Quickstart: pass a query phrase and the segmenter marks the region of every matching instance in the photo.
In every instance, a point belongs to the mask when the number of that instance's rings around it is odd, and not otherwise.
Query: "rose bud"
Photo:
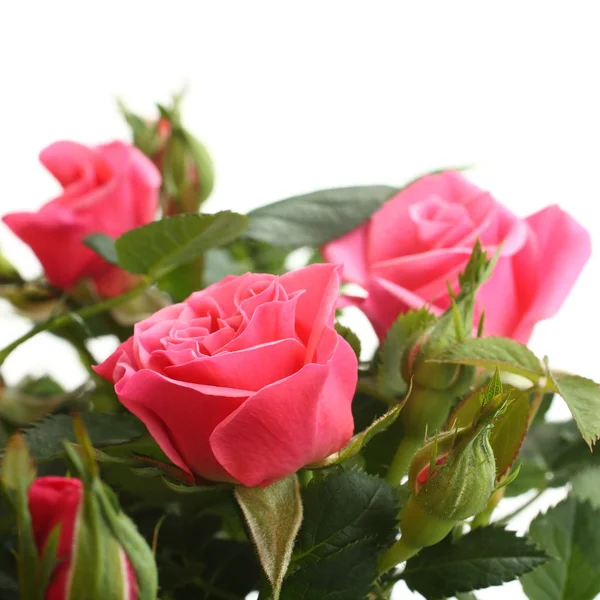
[[[58,526],[59,534],[55,566],[50,576],[44,598],[48,600],[115,600],[155,600],[156,588],[156,574],[151,552],[129,519],[121,512],[116,518],[102,504],[113,500],[99,497],[107,493],[102,487],[86,489],[80,480],[62,477],[50,476],[37,478],[29,489],[29,507],[34,538],[41,558],[52,533]],[[118,529],[121,536],[126,531],[127,542],[135,549],[137,560],[135,568],[115,534]],[[117,528],[111,519],[128,520],[129,526]]]
[[[203,479],[239,483],[249,487],[266,486],[297,471],[305,465],[316,463],[345,446],[354,431],[351,404],[357,381],[357,358],[351,347],[334,329],[335,309],[339,291],[340,267],[329,264],[315,264],[280,276],[248,273],[238,277],[230,276],[176,304],[163,309],[134,326],[134,333],[95,371],[112,382],[121,403],[144,422],[153,438],[176,466]]]
[[[425,445],[415,456],[410,467],[408,484],[412,494],[402,513],[400,522],[401,538],[380,559],[380,570],[386,571],[416,554],[423,548],[437,543],[444,539],[458,523],[481,512],[486,506],[495,489],[496,483],[496,471],[494,454],[489,441],[489,433],[494,415],[489,413],[472,426],[441,434]]]
[[[409,475],[409,484],[415,500],[423,511],[438,518],[451,521],[464,520],[483,510],[493,491],[496,483],[495,461],[493,451],[489,441],[490,423],[484,423],[479,425],[445,433],[426,444],[416,455],[411,464]]]
[[[450,306],[450,297],[445,286],[448,279],[455,285],[457,274],[466,263],[475,239],[479,238],[484,246],[493,252],[501,243],[502,247],[497,268],[477,299],[475,324],[484,310],[486,315],[486,334],[512,338],[523,343],[528,341],[537,322],[552,317],[562,305],[591,254],[590,236],[584,227],[555,204],[523,219],[512,213],[489,194],[469,181],[459,172],[448,171],[422,177],[402,189],[390,199],[363,225],[326,245],[322,252],[326,260],[344,264],[344,280],[360,285],[367,293],[367,298],[348,297],[347,301],[357,306],[367,315],[379,337],[383,338],[399,314],[428,305],[433,313],[439,315]]]
[[[118,295],[133,286],[135,279],[124,271],[110,264],[82,243],[84,238],[93,233],[101,233],[115,238],[127,231],[152,221],[157,210],[160,181],[160,175],[154,165],[135,147],[119,142],[92,147],[66,141],[55,143],[41,152],[40,160],[64,188],[62,194],[34,213],[21,212],[8,214],[2,218],[9,228],[23,241],[30,246],[40,261],[49,283],[62,290],[69,290],[85,277],[90,279],[99,295],[106,297]]]
[[[160,168],[164,184],[163,212],[165,217],[181,213],[195,213],[209,196],[214,186],[214,171],[211,157],[205,147],[176,121],[171,122],[163,117],[159,122],[158,131],[163,142],[160,151],[156,154],[155,164]]]

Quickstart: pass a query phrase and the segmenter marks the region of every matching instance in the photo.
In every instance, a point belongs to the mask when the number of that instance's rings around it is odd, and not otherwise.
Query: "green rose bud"
[[[491,428],[491,417],[483,417],[473,426],[445,433],[429,442],[414,456],[409,473],[409,486],[413,495],[402,516],[401,527],[404,541],[407,545],[417,548],[428,546],[441,541],[457,523],[478,513],[484,509],[496,486],[496,472],[494,455],[489,440],[489,432]]]

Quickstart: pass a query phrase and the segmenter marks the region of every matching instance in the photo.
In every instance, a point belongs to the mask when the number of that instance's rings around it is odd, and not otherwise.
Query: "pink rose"
[[[82,278],[91,278],[99,294],[108,297],[117,295],[131,286],[132,278],[122,270],[110,264],[82,243],[83,238],[93,233],[102,233],[116,238],[127,231],[152,221],[157,210],[160,175],[155,166],[136,148],[121,142],[117,142],[90,148],[74,142],[56,142],[41,152],[40,160],[64,188],[62,194],[34,213],[14,213],[6,215],[3,220],[16,235],[32,248],[42,265],[49,282],[61,289],[70,289]]]
[[[357,379],[357,360],[348,343],[333,328],[340,281],[340,267],[320,263],[280,276],[248,273],[238,277],[231,276],[189,297],[185,302],[165,308],[135,325],[133,336],[125,342],[95,371],[115,384],[115,390],[122,404],[143,421],[162,450],[178,467],[208,480],[239,482],[247,486],[265,486],[331,454],[345,446],[353,432],[351,405]]]
[[[36,478],[29,490],[29,505],[35,542],[40,556],[42,555],[49,536],[56,527],[60,526],[59,542],[57,550],[57,563],[51,576],[44,596],[45,600],[68,600],[71,596],[70,587],[77,549],[77,537],[80,526],[79,520],[82,518],[81,503],[83,496],[83,488],[81,480],[54,476]],[[122,549],[122,570],[119,574],[126,583],[125,591],[118,580],[115,581],[115,594],[110,598],[117,598],[117,589],[122,595],[123,600],[134,600],[138,599],[136,575],[130,562]]]
[[[363,287],[368,295],[366,299],[348,299],[365,312],[381,339],[399,314],[429,304],[433,312],[440,314],[450,305],[446,284],[448,279],[457,290],[457,274],[464,268],[477,237],[490,253],[504,242],[498,263],[491,278],[477,295],[476,320],[485,309],[485,334],[510,337],[521,342],[527,342],[536,323],[555,314],[564,301],[591,253],[590,236],[581,225],[557,206],[550,206],[524,219],[518,218],[486,192],[478,188],[455,171],[423,177],[394,196],[363,225],[342,237],[326,245],[323,251],[326,260],[344,264],[344,278]]]

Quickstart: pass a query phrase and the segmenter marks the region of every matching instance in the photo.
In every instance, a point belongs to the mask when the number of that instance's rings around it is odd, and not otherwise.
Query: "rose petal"
[[[344,278],[360,285],[364,284],[368,278],[367,249],[367,240],[369,225],[366,224],[357,228],[343,236],[325,245],[322,251],[326,262],[336,264],[342,264],[343,268]]]
[[[61,528],[57,556],[64,558],[70,556],[73,546],[74,527],[82,495],[82,485],[80,480],[54,476],[48,476],[37,478],[29,489],[29,509],[31,514],[36,545],[40,551],[44,548],[49,535],[57,524],[61,522]]]
[[[209,442],[209,437],[216,425],[243,404],[247,396],[239,396],[237,390],[219,390],[219,395],[209,395],[201,392],[202,386],[185,385],[149,370],[134,371],[129,367],[116,390],[122,404],[145,424],[150,434],[173,463],[187,472],[191,471],[207,479],[219,481],[232,481],[231,477],[221,466],[215,458]]]
[[[94,150],[79,143],[68,141],[59,141],[45,148],[39,155],[39,159],[46,169],[51,172],[64,189],[63,194],[54,201],[57,205],[67,205],[73,200],[90,191],[97,185],[96,170],[94,163]]]
[[[340,265],[323,263],[310,265],[304,268],[289,272],[280,277],[281,284],[289,294],[302,291],[298,298],[296,313],[297,317],[296,321],[298,336],[306,345],[305,364],[311,362],[315,349],[319,342],[324,328],[329,325],[333,325],[336,303],[339,296],[340,278],[342,269]]]
[[[49,281],[54,285],[62,289],[71,288],[82,276],[100,273],[106,269],[107,263],[90,249],[82,245],[82,240],[87,233],[84,224],[76,220],[70,212],[58,207],[33,213],[12,213],[4,216],[2,221],[24,242],[30,246],[40,262]],[[65,256],[69,256],[69,260],[65,260]]]
[[[443,199],[448,203],[458,202],[468,206],[471,200],[481,194],[481,190],[464,178],[460,173],[449,171],[423,177],[412,183],[387,202],[372,216],[369,237],[368,261],[373,262],[379,262],[430,249],[419,238],[419,226],[410,217],[409,210],[412,205],[437,197]]]
[[[515,278],[519,291],[528,302],[523,308],[523,316],[510,336],[517,340],[525,343],[529,338],[537,321],[552,317],[561,307],[591,254],[591,239],[587,230],[560,207],[553,205],[542,210],[527,218],[526,222],[531,230],[527,245],[514,259]]]
[[[495,267],[491,278],[481,288],[477,293],[475,319],[478,320],[481,312],[485,310],[484,333],[489,336],[503,336],[510,337],[518,322],[521,314],[519,292],[515,280],[512,258],[503,256],[498,262]]]
[[[357,363],[355,355],[347,343],[340,338],[338,347],[327,365],[308,364],[289,377],[263,389],[247,400],[238,410],[216,427],[211,436],[210,443],[217,460],[232,476],[246,486],[264,486],[297,471],[301,467],[321,459],[344,446],[352,435],[353,425],[351,402],[357,379]]]
[[[187,363],[168,366],[164,368],[165,375],[178,381],[182,381],[256,391],[279,380],[287,377],[302,367],[305,351],[303,345],[296,340],[290,339],[269,343],[264,345],[235,352],[225,352],[211,356],[207,356],[195,359]],[[163,353],[168,357],[168,351],[157,351],[158,356]]]

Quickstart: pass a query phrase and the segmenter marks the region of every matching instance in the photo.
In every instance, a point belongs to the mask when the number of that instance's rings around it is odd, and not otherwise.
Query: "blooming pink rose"
[[[465,266],[478,237],[489,252],[494,252],[503,241],[500,258],[490,279],[478,293],[476,304],[476,320],[485,309],[485,333],[527,342],[536,323],[554,315],[561,306],[591,253],[590,236],[581,225],[557,206],[550,206],[524,219],[518,218],[486,192],[478,188],[456,171],[424,176],[395,195],[363,225],[326,245],[323,251],[326,260],[344,264],[344,278],[363,287],[368,295],[366,299],[348,299],[365,312],[381,339],[399,314],[427,304],[436,315],[441,313],[451,304],[445,283],[449,280],[457,290],[457,275]]]
[[[72,575],[74,552],[76,552],[76,538],[78,530],[78,521],[81,517],[80,507],[83,495],[83,489],[81,480],[54,476],[36,478],[29,490],[29,508],[31,516],[34,539],[40,556],[42,555],[49,536],[56,526],[60,526],[59,542],[57,552],[57,564],[50,578],[44,600],[69,600],[71,596],[69,587]],[[122,600],[137,600],[137,583],[135,573],[129,559],[123,554],[124,577],[128,583]]]
[[[231,276],[189,297],[185,302],[164,308],[134,327],[134,334],[95,370],[115,385],[115,390],[123,405],[142,420],[165,454],[180,468],[209,480],[239,482],[247,486],[265,486],[331,454],[346,445],[353,431],[351,404],[357,380],[357,360],[348,343],[334,330],[334,313],[340,285],[339,266],[319,264],[278,276],[248,273],[238,277]]]
[[[99,294],[107,297],[117,295],[131,286],[132,278],[122,270],[110,264],[82,243],[83,238],[93,233],[102,233],[115,238],[127,231],[152,221],[157,210],[160,175],[153,163],[133,146],[120,142],[89,148],[74,142],[56,142],[41,152],[40,160],[64,188],[62,194],[34,213],[10,213],[2,219],[14,233],[32,248],[42,265],[49,282],[61,289],[69,289],[84,277],[91,278]]]

